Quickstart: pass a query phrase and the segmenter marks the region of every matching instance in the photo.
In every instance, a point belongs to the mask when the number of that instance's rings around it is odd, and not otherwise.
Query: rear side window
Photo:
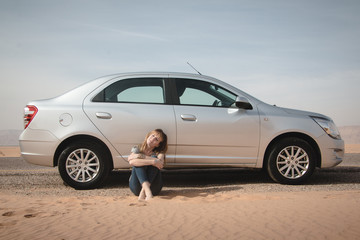
[[[165,103],[164,92],[164,86],[163,79],[157,78],[138,78],[132,79],[121,80],[110,85],[103,90],[93,98],[93,102],[102,102],[125,103],[148,103],[161,104]]]

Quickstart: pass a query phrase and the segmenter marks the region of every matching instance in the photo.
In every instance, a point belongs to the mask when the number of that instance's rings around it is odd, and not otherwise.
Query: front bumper
[[[318,143],[321,151],[321,168],[326,168],[333,167],[341,163],[343,160],[345,152],[344,146],[344,142],[342,139],[338,140],[332,138],[325,134],[318,139]]]

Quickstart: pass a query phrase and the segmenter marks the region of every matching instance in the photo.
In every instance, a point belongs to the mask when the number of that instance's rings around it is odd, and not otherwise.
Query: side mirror
[[[235,106],[236,104],[236,107],[243,109],[250,110],[254,109],[253,108],[251,104],[249,103],[248,99],[247,99],[244,97],[239,97],[239,95],[236,99]]]

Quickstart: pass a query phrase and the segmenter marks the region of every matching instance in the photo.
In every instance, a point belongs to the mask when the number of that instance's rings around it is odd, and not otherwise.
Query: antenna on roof
[[[203,75],[201,73],[188,62],[186,63],[192,68],[200,75]]]

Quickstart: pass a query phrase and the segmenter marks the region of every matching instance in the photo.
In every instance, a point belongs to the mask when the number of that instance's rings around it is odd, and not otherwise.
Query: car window
[[[138,79],[131,79],[121,80],[112,84],[99,93],[92,101],[99,102],[110,102],[143,103],[154,103],[161,104],[165,102],[164,93],[164,87],[163,80],[158,78],[142,78]]]
[[[184,79],[177,79],[176,82],[177,91],[179,99],[179,103],[182,105],[190,105],[207,106],[226,107],[230,107],[234,103],[236,99],[236,95],[228,91],[223,88],[211,83],[203,81]]]
[[[130,102],[149,103],[164,103],[163,93],[163,89],[159,86],[137,86],[125,90],[117,94],[117,102]]]

